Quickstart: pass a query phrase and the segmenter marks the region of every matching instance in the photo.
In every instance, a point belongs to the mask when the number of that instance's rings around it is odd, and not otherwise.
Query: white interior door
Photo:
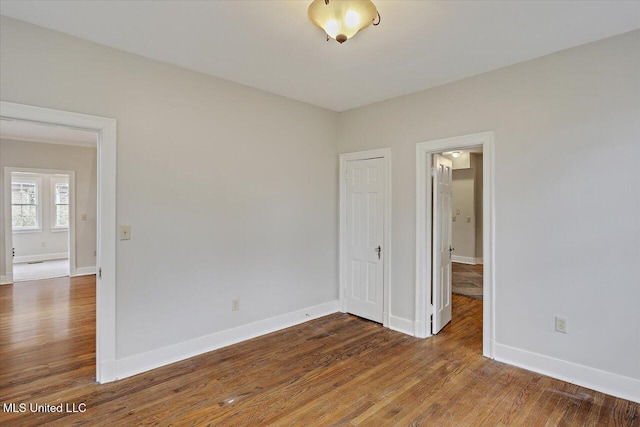
[[[384,186],[386,172],[384,159],[355,160],[347,162],[346,202],[347,264],[345,303],[347,312],[379,323],[383,323],[383,262],[384,250],[383,246],[384,206],[385,201]]]
[[[451,320],[452,314],[451,302],[452,296],[451,254],[452,250],[452,161],[440,155],[435,154],[434,159],[433,204],[433,262],[432,279],[433,289],[432,293],[434,310],[432,322],[432,333],[436,334]]]

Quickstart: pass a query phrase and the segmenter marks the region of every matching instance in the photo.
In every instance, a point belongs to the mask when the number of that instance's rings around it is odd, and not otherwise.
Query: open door
[[[434,311],[432,321],[432,333],[436,335],[446,324],[451,321],[452,313],[451,301],[452,297],[451,253],[454,249],[451,247],[452,239],[452,161],[439,154],[434,154],[433,206],[433,263],[432,278]]]

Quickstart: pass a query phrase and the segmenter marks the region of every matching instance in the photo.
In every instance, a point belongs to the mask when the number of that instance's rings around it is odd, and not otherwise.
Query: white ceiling
[[[309,22],[306,14],[310,0],[292,1],[59,1],[1,0],[0,7],[1,14],[127,51],[240,83],[337,111],[341,111],[447,83],[593,41],[640,28],[640,1],[375,1],[381,16],[381,26],[366,29],[341,46],[333,40],[326,42],[323,32]]]
[[[24,141],[70,145],[93,147],[97,147],[97,135],[95,132],[76,129],[72,129],[58,126],[41,124],[25,121],[2,118],[0,121],[0,138],[5,139]]]

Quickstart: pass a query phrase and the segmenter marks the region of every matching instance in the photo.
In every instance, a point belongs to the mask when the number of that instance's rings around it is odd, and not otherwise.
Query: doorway
[[[382,324],[388,328],[390,322],[389,309],[391,257],[390,236],[391,210],[391,150],[387,148],[340,155],[340,229],[339,233],[340,247],[340,303],[341,311],[356,315]]]
[[[483,240],[482,244],[483,262],[483,355],[493,358],[494,326],[494,266],[493,249],[494,245],[493,228],[494,221],[493,198],[493,154],[494,136],[492,131],[419,143],[416,147],[416,293],[415,325],[416,336],[425,338],[433,335],[432,322],[436,310],[433,301],[440,297],[437,292],[443,288],[434,289],[437,279],[434,262],[434,249],[432,245],[434,237],[434,230],[442,225],[432,213],[436,196],[434,192],[434,182],[431,178],[435,158],[443,152],[477,147],[481,147],[483,153],[482,164],[482,213],[483,219],[482,230]]]
[[[96,378],[99,383],[111,382],[117,378],[115,366],[115,269],[115,250],[116,230],[115,199],[116,177],[116,121],[113,119],[0,101],[0,116],[2,123],[15,121],[40,124],[46,126],[80,130],[93,132],[97,137],[97,154],[96,158],[97,178],[96,251]],[[6,275],[7,266],[12,265],[13,261],[12,249],[6,247],[7,236],[5,232],[6,227],[0,227],[3,237],[0,245],[3,270],[2,283],[12,282],[13,278]],[[11,206],[3,202],[2,216],[5,223],[12,217]]]
[[[452,268],[452,293],[481,300],[483,296],[482,291],[483,284],[482,247],[483,243],[482,188],[482,147],[461,149],[444,152],[441,154],[452,161],[452,209],[451,213],[452,239],[452,250],[451,254]]]
[[[59,170],[5,167],[5,204],[11,205],[11,220],[5,222],[5,247],[12,249],[13,265],[6,265],[6,276],[13,278],[13,282],[27,281],[69,276],[75,273],[75,228],[75,170]],[[13,146],[21,145],[27,139],[11,140],[10,126],[4,124],[0,134],[6,144]],[[23,158],[21,162],[33,161],[36,156],[30,151],[30,159]],[[29,144],[34,147],[39,145]]]

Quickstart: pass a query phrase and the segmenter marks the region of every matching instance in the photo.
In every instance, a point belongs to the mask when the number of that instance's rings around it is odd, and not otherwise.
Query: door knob
[[[375,250],[378,254],[378,258],[380,261],[381,257],[381,246],[379,245]]]

